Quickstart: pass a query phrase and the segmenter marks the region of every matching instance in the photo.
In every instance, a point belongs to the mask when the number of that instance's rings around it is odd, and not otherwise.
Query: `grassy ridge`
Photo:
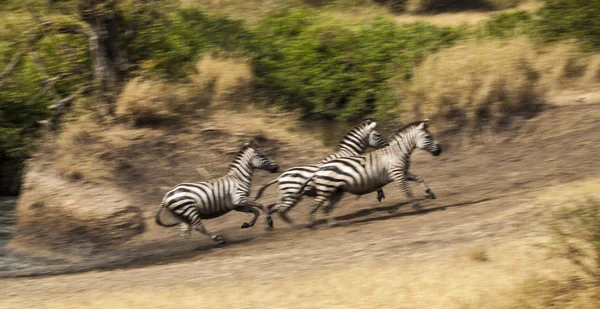
[[[473,24],[448,27],[435,26],[436,15],[414,15],[421,11],[459,10],[461,1],[404,1],[409,7],[409,20],[425,19],[432,22],[403,22],[404,15],[392,15],[389,1],[308,1],[292,0],[284,1],[258,0],[241,2],[221,1],[147,2],[124,1],[118,4],[115,14],[119,17],[121,69],[127,80],[140,76],[147,78],[188,83],[199,82],[190,77],[198,74],[195,62],[209,54],[222,63],[219,71],[229,71],[223,64],[248,63],[252,74],[243,73],[243,85],[235,87],[236,80],[230,80],[226,96],[218,96],[220,101],[239,100],[299,111],[306,116],[351,120],[368,116],[396,118],[400,112],[411,118],[414,104],[420,104],[418,84],[426,85],[423,81],[426,68],[420,68],[422,61],[438,51],[454,45],[461,40],[481,40],[480,45],[487,45],[490,39],[510,41],[521,35],[533,44],[527,47],[542,51],[538,44],[571,39],[588,49],[597,49],[600,28],[596,17],[600,11],[600,1],[582,2],[563,0],[547,0],[538,12],[513,11],[489,15],[487,20]],[[24,160],[30,153],[39,121],[47,118],[51,112],[46,107],[91,81],[90,59],[85,28],[77,13],[77,1],[60,1],[50,9],[45,1],[33,0],[25,2],[9,1],[2,9],[2,27],[0,31],[0,67],[6,68],[19,53],[25,53],[0,87],[0,156],[3,162]],[[538,80],[532,75],[557,76],[556,85],[571,84],[574,79],[590,85],[599,80],[595,69],[599,60],[581,53],[569,51],[568,62],[557,69],[544,68],[521,71],[532,73],[519,88],[537,87]],[[478,10],[514,7],[521,1],[480,1],[480,6],[467,8]],[[55,86],[56,92],[39,93],[45,79],[61,76]],[[445,117],[452,114],[424,106],[451,94],[446,93],[437,99],[427,98],[423,108]],[[204,92],[218,81],[205,77],[196,87]],[[74,102],[85,112],[93,109],[92,99],[88,103]],[[497,94],[493,100],[510,101],[514,96]],[[30,45],[24,44],[37,34],[43,37]],[[492,82],[491,90],[501,82]],[[493,57],[487,61],[504,61]],[[506,112],[522,110],[509,108]],[[544,93],[536,90],[533,95]]]

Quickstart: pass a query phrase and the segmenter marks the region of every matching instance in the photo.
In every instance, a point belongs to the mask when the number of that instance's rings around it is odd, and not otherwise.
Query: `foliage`
[[[119,9],[122,20],[120,27],[122,34],[121,47],[127,54],[132,65],[137,68],[159,72],[168,78],[183,78],[193,67],[189,64],[198,58],[205,51],[210,48],[217,48],[228,52],[241,51],[248,40],[249,32],[241,21],[233,20],[223,17],[211,16],[195,9],[173,9],[155,2],[123,6]]]
[[[54,26],[43,29],[35,29],[24,38],[14,38],[10,32],[3,33],[1,40],[6,39],[10,44],[0,46],[0,64],[3,68],[20,52],[25,53],[13,71],[7,77],[0,88],[0,153],[12,158],[26,156],[31,134],[37,126],[37,121],[45,119],[49,114],[48,105],[54,102],[56,98],[52,96],[50,91],[36,97],[44,85],[45,78],[54,78],[60,75],[64,77],[54,87],[59,97],[65,97],[91,78],[89,59],[87,48],[87,38],[81,34],[71,33],[63,33],[64,27],[70,25],[69,20],[62,20]],[[30,46],[26,46],[25,41],[34,35],[35,31],[44,31],[44,36]],[[5,27],[18,29],[19,25],[9,23]]]
[[[539,11],[540,18],[537,27],[538,32],[544,41],[550,42],[563,39],[572,38],[576,38],[581,40],[591,47],[596,48],[600,47],[600,15],[600,0],[546,0],[544,5]]]
[[[531,14],[525,11],[514,11],[516,12],[511,12],[496,14],[486,22],[485,22],[481,28],[477,29],[479,36],[506,37],[521,35],[530,33],[534,23]]]
[[[392,21],[380,18],[368,23],[351,27],[328,23],[312,16],[312,10],[290,10],[269,17],[259,26],[253,45],[255,56],[253,66],[257,87],[265,91],[271,102],[289,108],[301,109],[304,114],[314,114],[323,117],[345,120],[361,117],[374,112],[386,110],[395,105],[395,99],[386,82],[399,72],[406,77],[410,76],[412,66],[427,54],[451,43],[459,36],[459,32],[450,28],[438,28],[427,24],[419,23],[398,27]]]
[[[383,5],[387,7],[393,12],[397,12],[397,13],[406,11],[409,0],[374,0],[374,2]]]

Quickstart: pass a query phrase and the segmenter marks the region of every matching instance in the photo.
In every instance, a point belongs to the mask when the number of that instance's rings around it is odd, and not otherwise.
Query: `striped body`
[[[413,200],[413,206],[418,208],[418,204],[410,192],[407,181],[418,181],[423,185],[431,198],[435,198],[435,196],[422,180],[417,176],[408,172],[410,165],[410,156],[414,149],[421,148],[437,156],[441,153],[441,146],[435,143],[427,128],[427,121],[417,123],[407,126],[392,136],[390,146],[364,155],[334,159],[321,165],[312,178],[306,182],[301,191],[310,183],[315,190],[315,196],[309,219],[309,226],[313,225],[315,212],[327,201],[328,205],[324,210],[327,214],[330,224],[335,224],[330,215],[332,210],[345,192],[357,195],[362,195],[375,191],[391,182],[396,182],[404,191],[407,196]]]
[[[238,154],[231,165],[228,173],[222,177],[199,183],[183,183],[176,186],[166,193],[156,216],[156,223],[163,226],[173,226],[180,223],[168,225],[161,222],[161,214],[166,211],[173,215],[180,222],[183,231],[188,235],[192,226],[198,231],[209,236],[218,242],[223,242],[222,238],[207,231],[202,224],[201,220],[219,217],[233,210],[244,212],[253,213],[255,218],[249,223],[243,223],[242,228],[253,226],[260,213],[257,209],[263,209],[262,205],[248,198],[250,193],[253,173],[254,169],[263,169],[275,173],[279,167],[259,149],[253,146],[246,145]]]
[[[282,218],[289,223],[293,222],[287,216],[287,212],[291,209],[301,200],[302,194],[311,196],[310,183],[304,192],[299,191],[303,184],[315,174],[321,164],[337,158],[360,155],[364,153],[367,148],[371,147],[379,149],[389,145],[386,139],[382,137],[380,133],[375,130],[376,122],[368,120],[353,128],[342,140],[338,151],[325,158],[318,164],[308,164],[290,168],[276,179],[268,183],[261,188],[255,199],[259,198],[267,187],[278,182],[278,203],[274,204],[268,206],[267,221],[268,227],[272,228],[273,225],[271,217],[272,213],[278,212]]]

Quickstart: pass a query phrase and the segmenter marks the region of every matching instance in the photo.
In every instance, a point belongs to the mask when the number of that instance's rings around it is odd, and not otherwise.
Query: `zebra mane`
[[[414,121],[401,127],[398,129],[394,130],[393,134],[391,135],[397,135],[410,128],[414,126],[417,126],[424,122],[424,121],[427,122],[427,120],[417,120],[419,121]],[[427,125],[426,126],[427,128]]]
[[[370,125],[374,121],[370,119],[367,119],[365,120],[351,129],[348,133],[344,135],[344,138],[340,141],[339,145],[341,146],[345,145],[346,139],[345,141],[345,137],[352,134],[353,133],[360,134],[360,131],[368,125]]]
[[[248,149],[252,148],[256,150],[257,146],[256,141],[252,140],[249,142],[244,143],[228,167],[228,169],[230,169],[235,165],[239,163]]]

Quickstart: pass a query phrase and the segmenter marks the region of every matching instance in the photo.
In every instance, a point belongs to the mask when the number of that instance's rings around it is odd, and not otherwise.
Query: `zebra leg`
[[[314,199],[313,204],[309,213],[309,221],[306,227],[310,229],[314,228],[315,219],[315,215],[318,210],[324,203],[327,199],[327,198],[323,196],[319,196]]]
[[[406,174],[406,180],[410,181],[414,181],[419,183],[425,190],[425,191],[430,199],[436,199],[436,195],[434,193],[427,185],[424,180],[423,180],[418,176],[407,171]]]
[[[376,197],[379,202],[381,202],[384,198],[385,200],[385,195],[383,189],[381,188],[377,190],[377,195]]]
[[[407,181],[405,177],[404,171],[396,169],[390,171],[390,176],[396,184],[398,184],[405,194],[410,201],[411,199],[412,206],[414,209],[420,211],[421,209],[419,202],[413,196]],[[398,207],[393,207],[395,208],[388,212],[392,213],[398,210]]]
[[[260,215],[260,213],[258,209],[264,210],[264,208],[261,203],[260,203],[248,198],[243,198],[234,210],[242,212],[252,212],[254,215],[253,219],[252,219],[249,224],[248,222],[244,222],[241,227],[242,229],[250,227],[254,225]]]
[[[221,244],[225,244],[225,240],[219,235],[213,234],[207,230],[205,228],[202,223],[199,215],[197,211],[197,210],[194,209],[193,213],[191,213],[189,217],[194,219],[193,220],[191,224],[192,224],[195,230],[209,237],[213,240]]]
[[[301,197],[293,196],[285,196],[282,201],[276,204],[269,205],[267,208],[267,230],[273,230],[273,221],[271,217],[272,213],[278,213],[278,214],[282,220],[289,224],[293,224],[295,222],[290,218],[288,217],[287,212],[298,203],[301,199]]]
[[[280,205],[281,205],[278,209],[278,213],[281,219],[283,219],[286,223],[291,224],[295,223],[294,222],[287,214],[298,202],[302,200],[302,196],[290,196],[286,198],[285,198]]]
[[[250,222],[244,222],[241,227],[242,229],[252,227],[256,222],[260,214],[259,210],[255,207],[251,206],[239,206],[233,209],[240,212],[251,213],[255,214],[254,215],[254,216]]]
[[[190,225],[182,222],[179,226],[180,228],[180,236],[186,239],[189,239],[191,236],[191,230],[192,230]]]
[[[336,221],[333,217],[331,213],[334,208],[342,197],[344,193],[345,192],[340,190],[334,194],[329,203],[323,210],[326,215],[328,223],[330,227],[334,227],[338,225]]]

